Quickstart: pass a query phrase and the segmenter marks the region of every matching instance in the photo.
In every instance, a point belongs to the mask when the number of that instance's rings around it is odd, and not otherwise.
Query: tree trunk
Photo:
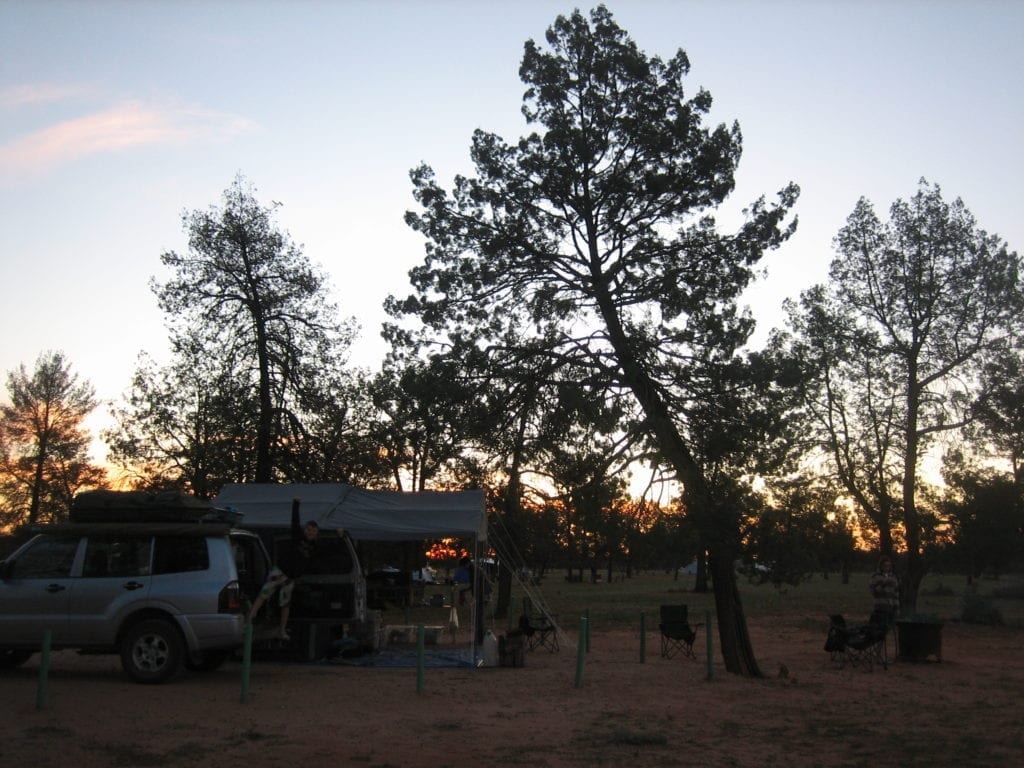
[[[763,676],[754,655],[736,578],[733,553],[728,552],[724,554],[709,554],[709,566],[713,580],[718,629],[723,658],[727,671],[736,674],[757,677]]]
[[[256,338],[256,349],[258,368],[258,392],[259,408],[256,441],[256,461],[253,481],[257,483],[269,483],[273,481],[273,471],[271,455],[271,445],[273,438],[273,404],[271,382],[269,344],[266,319],[263,312],[261,303],[255,298],[260,294],[256,279],[250,273],[248,280],[253,298],[248,308],[252,319]],[[250,268],[250,260],[245,240],[240,240],[242,247],[242,258],[248,271]]]
[[[911,616],[917,612],[917,600],[921,584],[926,573],[920,557],[916,558],[917,562],[912,566],[908,555],[907,570],[899,580],[900,586],[900,613],[907,616]]]
[[[653,424],[661,450],[666,460],[674,467],[683,487],[683,496],[688,516],[692,516],[701,539],[707,546],[708,563],[715,601],[719,634],[719,645],[727,671],[739,675],[757,677],[762,676],[754,654],[735,574],[736,544],[739,540],[738,522],[727,511],[716,507],[699,465],[690,454],[663,404],[654,394],[649,400],[650,409],[644,406]]]
[[[658,387],[636,354],[609,293],[596,248],[591,246],[591,257],[596,288],[595,296],[622,374],[622,383],[631,390],[645,416],[650,435],[655,441],[664,460],[675,470],[677,478],[682,484],[687,514],[693,516],[699,537],[707,546],[718,620],[721,653],[728,671],[735,674],[758,677],[762,676],[754,655],[733,567],[735,544],[739,539],[738,523],[726,510],[716,509],[702,469],[677,427],[671,412]]]
[[[703,550],[698,554],[697,561],[697,569],[693,592],[703,594],[710,591],[709,582],[709,577],[708,560],[706,552]]]
[[[522,516],[520,471],[528,421],[528,415],[533,408],[524,408],[519,422],[508,471],[509,479],[504,498],[504,512],[506,516],[505,530],[518,532],[518,523]],[[504,618],[508,616],[511,603],[512,579],[512,568],[521,564],[506,562],[499,567],[499,581],[495,609],[495,618]]]
[[[510,567],[503,563],[499,566],[498,586],[494,614],[495,619],[507,618],[509,614],[509,608],[511,604],[512,580],[512,572]]]
[[[38,522],[38,518],[41,505],[41,499],[45,465],[48,451],[46,434],[45,433],[40,437],[31,494],[31,499],[28,520],[28,524],[32,525]]]
[[[906,560],[906,575],[901,581],[901,611],[907,614],[916,614],[918,592],[925,570],[921,549],[921,525],[916,506],[916,494],[919,447],[918,432],[918,412],[920,405],[920,386],[917,380],[916,358],[912,358],[907,373],[907,418],[905,435],[906,447],[902,485],[902,494],[907,555]]]

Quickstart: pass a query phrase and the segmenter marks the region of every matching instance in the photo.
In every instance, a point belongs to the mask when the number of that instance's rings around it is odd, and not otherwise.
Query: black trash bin
[[[942,622],[931,620],[897,620],[899,659],[910,661],[925,661],[934,656],[936,661],[942,662]]]

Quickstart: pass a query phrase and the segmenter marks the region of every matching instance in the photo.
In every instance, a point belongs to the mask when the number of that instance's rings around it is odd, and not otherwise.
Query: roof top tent
[[[241,513],[243,527],[250,529],[286,527],[290,525],[292,501],[299,498],[302,521],[315,520],[321,528],[334,529],[343,528],[354,540],[383,541],[405,541],[451,537],[474,540],[474,557],[479,558],[488,534],[483,490],[404,492],[362,489],[339,483],[303,484],[250,484],[227,484],[213,501],[215,506]],[[476,588],[473,593],[478,603],[474,615],[477,620],[472,633],[472,651],[474,659],[483,634],[482,616],[482,589]]]

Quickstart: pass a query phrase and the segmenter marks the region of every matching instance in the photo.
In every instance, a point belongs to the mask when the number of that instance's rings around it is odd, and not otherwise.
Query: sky
[[[525,41],[540,40],[558,15],[593,6],[545,0],[137,0],[0,0],[0,398],[7,402],[6,375],[49,351],[61,351],[104,404],[88,424],[98,430],[109,407],[126,393],[141,351],[167,362],[167,332],[149,281],[167,279],[159,255],[188,249],[181,214],[217,204],[238,173],[252,183],[262,204],[280,203],[275,221],[327,275],[341,316],[356,318],[362,329],[349,361],[376,369],[386,350],[379,334],[385,297],[408,293],[407,271],[422,261],[425,242],[402,222],[405,211],[415,208],[408,171],[425,161],[447,187],[456,173],[470,174],[470,136],[478,127],[512,141],[530,131],[520,112],[525,87],[517,75]],[[740,123],[745,143],[735,191],[719,219],[728,226],[744,206],[795,181],[801,188],[798,233],[763,261],[767,274],[744,299],[759,322],[755,341],[783,322],[781,303],[827,277],[833,239],[862,195],[884,219],[893,201],[913,196],[922,177],[941,186],[947,201],[960,196],[985,230],[999,235],[1018,253],[1024,246],[1024,0],[613,0],[605,4],[643,52],[667,58],[682,47],[692,63],[686,90],[707,89],[715,99],[710,122]]]

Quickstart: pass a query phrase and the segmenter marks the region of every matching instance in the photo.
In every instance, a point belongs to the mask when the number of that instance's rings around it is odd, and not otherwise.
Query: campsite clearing
[[[751,681],[726,674],[716,654],[710,681],[705,666],[705,632],[697,638],[697,660],[659,657],[657,627],[648,630],[643,664],[637,630],[594,626],[580,686],[576,687],[577,627],[568,627],[560,653],[530,652],[524,668],[426,669],[420,694],[415,669],[360,668],[328,663],[295,665],[260,663],[253,667],[247,704],[240,701],[241,665],[233,662],[211,675],[192,674],[157,688],[131,685],[114,658],[54,653],[45,706],[37,708],[39,656],[22,668],[3,673],[0,703],[0,755],[6,764],[42,768],[139,766],[275,768],[282,765],[459,768],[470,765],[549,766],[823,766],[1003,766],[1024,763],[1024,656],[1022,627],[984,627],[947,621],[942,663],[895,663],[887,669],[836,668],[823,650],[827,618],[795,609],[801,601],[799,589],[790,594],[790,611],[759,614],[750,619],[751,634],[766,678]],[[688,599],[674,588],[664,591],[666,601]],[[608,587],[579,584],[580,595]]]

